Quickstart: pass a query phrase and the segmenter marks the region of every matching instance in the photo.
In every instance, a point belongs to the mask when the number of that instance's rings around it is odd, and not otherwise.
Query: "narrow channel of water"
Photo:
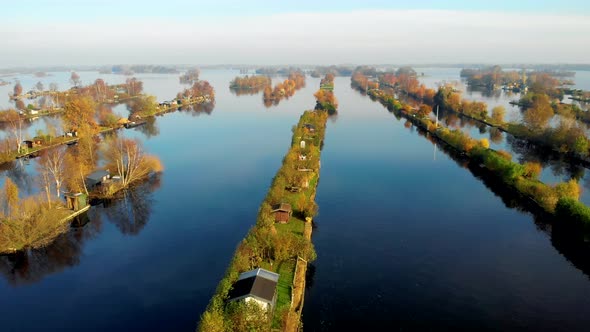
[[[581,239],[570,236],[564,240],[541,220],[519,209],[490,190],[482,180],[444,153],[435,151],[433,144],[414,129],[404,127],[405,120],[398,120],[381,105],[351,90],[345,79],[337,79],[335,92],[340,101],[338,120],[329,124],[322,159],[321,179],[317,198],[320,210],[313,239],[318,255],[310,280],[303,316],[305,331],[376,330],[483,330],[583,330],[587,328],[590,305],[590,285],[588,265],[584,263],[590,247]]]

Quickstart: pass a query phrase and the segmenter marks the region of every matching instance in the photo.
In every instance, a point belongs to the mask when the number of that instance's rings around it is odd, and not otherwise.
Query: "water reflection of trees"
[[[152,210],[153,202],[153,191],[160,187],[161,183],[160,176],[153,176],[144,182],[129,189],[122,191],[119,197],[103,202],[101,212],[118,228],[120,232],[126,235],[136,235],[140,233],[149,220]]]
[[[11,179],[19,188],[23,192],[29,195],[34,193],[35,183],[34,177],[29,174],[26,169],[26,165],[32,161],[29,160],[19,159],[14,161],[1,164],[0,169],[0,174],[4,173],[3,174]]]
[[[261,87],[246,89],[240,89],[232,88],[230,87],[229,89],[231,93],[237,96],[250,95],[255,95],[259,93],[264,90],[264,86],[259,86]]]
[[[529,199],[524,197],[495,178],[493,174],[477,165],[473,165],[469,160],[444,144],[440,144],[436,139],[419,128],[417,132],[428,139],[460,167],[470,171],[474,177],[482,182],[495,196],[499,197],[506,207],[528,214],[532,217],[537,229],[545,233],[550,237],[553,247],[579,270],[590,278],[590,262],[588,258],[590,254],[590,227],[557,219],[538,207]],[[548,156],[545,150],[543,154],[535,147],[520,143],[516,147],[522,149],[521,156],[534,156],[547,162],[555,160],[555,156]],[[562,168],[578,178],[583,175],[585,168],[569,163],[556,163],[556,165],[568,165],[558,167],[552,171],[560,171]],[[389,109],[399,121],[402,117],[398,112]],[[412,132],[416,127],[406,121],[409,126]],[[508,135],[508,140],[515,139]]]
[[[504,205],[511,209],[515,209],[523,213],[531,216],[537,229],[548,235],[554,248],[578,269],[588,277],[590,278],[590,261],[587,259],[590,254],[590,227],[557,219],[540,208],[529,199],[508,187],[495,177],[493,173],[472,163],[466,158],[444,144],[439,144],[437,140],[430,135],[421,130],[418,130],[419,134],[426,137],[460,167],[465,169],[472,173],[475,178],[483,183],[496,197],[500,198]]]
[[[136,129],[148,138],[154,137],[159,135],[160,131],[158,126],[156,122],[156,118],[154,117],[150,117],[146,118],[146,123],[138,127],[136,127]]]
[[[45,277],[54,273],[57,273],[67,268],[79,265],[84,243],[88,240],[94,238],[101,232],[102,224],[99,215],[94,213],[91,209],[87,214],[83,214],[73,222],[82,226],[78,227],[72,227],[70,231],[59,236],[56,240],[46,247],[10,255],[6,255],[0,256],[0,274],[6,278],[9,284],[16,286],[26,285],[40,281]]]
[[[154,176],[143,183],[125,191],[120,198],[109,201],[101,207],[95,207],[73,220],[69,231],[61,235],[53,242],[45,247],[16,254],[0,256],[0,275],[6,278],[9,284],[16,286],[31,284],[39,281],[49,275],[60,272],[68,268],[78,265],[81,259],[85,242],[98,236],[102,230],[102,218],[106,217],[124,234],[137,236],[149,221],[153,200],[152,195],[153,191],[160,187],[160,176]]]
[[[179,110],[187,113],[193,116],[198,116],[203,114],[210,115],[213,111],[215,107],[215,102],[213,101],[214,102],[200,104],[196,104],[186,105],[179,108]]]
[[[499,89],[491,89],[486,87],[478,86],[467,85],[467,92],[476,92],[481,93],[482,97],[491,98],[497,99],[501,97],[502,95],[503,90]]]
[[[570,162],[558,154],[554,153],[548,153],[548,151],[535,145],[531,144],[524,140],[518,139],[508,134],[507,138],[507,142],[513,151],[519,155],[518,161],[521,163],[530,162],[540,162],[545,169],[548,166],[554,176],[570,179],[580,179],[584,177],[585,172],[585,168],[578,164]]]

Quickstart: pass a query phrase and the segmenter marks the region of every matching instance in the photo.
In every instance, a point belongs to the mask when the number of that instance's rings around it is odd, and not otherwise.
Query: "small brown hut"
[[[275,222],[281,223],[284,224],[288,223],[289,220],[292,214],[292,209],[290,204],[286,203],[281,203],[276,205],[275,205],[271,211],[275,216]]]

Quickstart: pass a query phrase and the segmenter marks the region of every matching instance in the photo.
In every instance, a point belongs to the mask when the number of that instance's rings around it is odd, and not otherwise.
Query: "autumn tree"
[[[82,136],[77,145],[72,148],[70,148],[64,159],[64,168],[68,170],[67,175],[64,179],[64,184],[68,191],[73,192],[83,192],[88,194],[88,189],[85,183],[85,177],[95,169],[97,157],[96,156],[96,143],[93,138],[94,137]]]
[[[100,125],[106,127],[112,128],[117,126],[119,118],[119,117],[114,114],[112,109],[110,106],[106,105],[101,105],[99,108],[98,117]]]
[[[432,107],[428,106],[430,105],[423,104],[421,105],[420,106],[418,112],[419,116],[424,117],[428,116],[432,111]]]
[[[541,174],[542,170],[542,166],[540,163],[536,162],[526,162],[524,165],[524,176],[528,178],[535,179],[537,179],[540,174]]]
[[[139,98],[136,98],[130,102],[131,115],[130,118],[137,116],[141,117],[145,117],[153,115],[157,112],[157,102],[155,96],[143,96]]]
[[[224,315],[222,310],[218,310],[212,309],[214,310],[209,310],[204,313],[201,318],[198,330],[200,332],[223,332],[227,331],[225,327]]]
[[[134,77],[127,79],[125,85],[127,92],[130,96],[135,96],[141,93],[143,89],[143,82]]]
[[[91,97],[85,96],[76,96],[65,104],[64,109],[63,121],[65,126],[69,129],[76,130],[87,133],[93,133],[97,126],[95,119],[95,104]]]
[[[485,138],[481,138],[479,142],[482,147],[486,149],[489,149],[490,145],[489,140]]]
[[[73,71],[71,74],[70,81],[71,84],[75,87],[77,87],[81,85],[81,82],[80,77],[77,73]]]
[[[557,194],[559,198],[572,198],[576,200],[580,199],[579,198],[580,192],[580,187],[576,180],[574,179],[568,180],[570,181],[560,183],[555,186],[555,191]]]
[[[271,330],[271,321],[268,312],[257,303],[253,301],[233,301],[227,306],[229,331],[240,332],[263,332]]]
[[[17,185],[8,177],[6,176],[4,186],[4,196],[6,204],[5,208],[8,216],[13,217],[17,215],[19,203],[19,189]]]
[[[503,123],[506,111],[504,107],[505,106],[495,106],[492,110],[491,116],[493,121],[498,124]]]
[[[104,80],[99,78],[100,79],[96,79],[93,85],[95,92],[94,90],[95,99],[99,101],[102,101],[107,98],[108,93],[109,89],[107,85]]]
[[[547,95],[542,94],[538,94],[533,97],[532,102],[532,106],[525,111],[524,116],[524,120],[527,125],[533,130],[539,130],[545,128],[554,114],[551,104]]]

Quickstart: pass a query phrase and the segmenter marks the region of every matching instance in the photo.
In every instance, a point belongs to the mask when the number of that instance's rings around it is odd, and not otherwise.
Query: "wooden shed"
[[[74,211],[78,211],[82,209],[87,206],[88,202],[87,201],[87,197],[85,194],[81,193],[67,193],[65,194],[66,204],[67,208],[72,210]]]
[[[292,214],[292,209],[290,204],[286,203],[281,203],[276,205],[275,205],[271,211],[271,213],[273,213],[275,217],[275,222],[278,222],[283,224],[288,223],[290,218]]]

